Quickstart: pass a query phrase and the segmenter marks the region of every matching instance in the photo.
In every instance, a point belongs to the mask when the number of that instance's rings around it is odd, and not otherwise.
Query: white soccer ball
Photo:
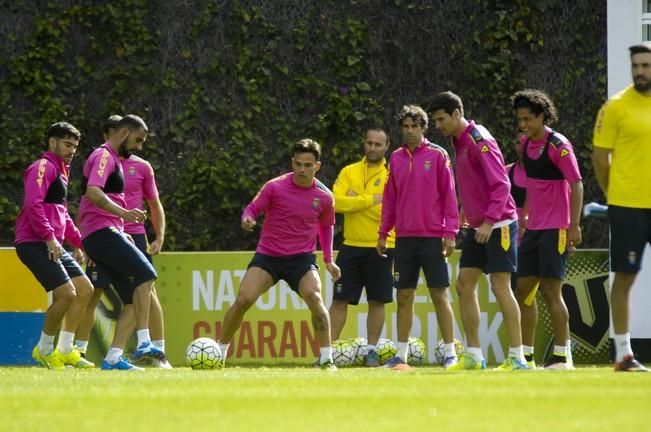
[[[427,356],[426,346],[424,342],[420,339],[415,337],[410,337],[408,341],[407,363],[411,366],[416,366],[421,365],[424,363]]]
[[[444,339],[440,339],[437,344],[434,350],[434,356],[435,362],[442,365],[445,358],[445,344],[443,340]],[[459,356],[463,353],[464,347],[462,343],[459,339],[455,338],[454,340],[456,355]]]
[[[211,338],[205,337],[201,337],[192,341],[186,350],[186,361],[187,365],[196,370],[215,369],[221,369],[224,365],[222,353],[217,342]]]
[[[367,352],[367,340],[362,337],[357,337],[353,339],[357,345],[357,350],[355,359],[352,366],[364,366],[364,357]]]
[[[353,366],[356,360],[359,347],[359,343],[353,338],[335,340],[332,345],[333,353],[333,361],[337,367],[348,367]]]
[[[378,353],[380,365],[384,365],[386,362],[397,354],[397,349],[394,343],[389,339],[384,338],[380,338],[376,346],[377,347],[376,352]]]

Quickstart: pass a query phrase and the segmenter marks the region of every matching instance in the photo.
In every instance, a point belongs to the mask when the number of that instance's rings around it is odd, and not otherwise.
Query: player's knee
[[[73,285],[70,283],[58,288],[55,294],[56,301],[68,305],[68,306],[74,302],[77,296],[76,290]]]
[[[255,302],[257,299],[257,297],[244,294],[239,294],[232,306],[235,309],[242,312],[246,312]]]

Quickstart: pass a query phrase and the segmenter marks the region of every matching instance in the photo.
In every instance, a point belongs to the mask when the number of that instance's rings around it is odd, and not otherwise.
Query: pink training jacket
[[[467,128],[462,132],[460,136],[452,139],[456,155],[456,171],[459,197],[464,214],[470,226],[475,229],[485,222],[491,224],[502,221],[518,219],[515,204],[510,192],[510,182],[505,167],[504,159],[497,143],[485,127],[476,124],[471,119]]]
[[[387,238],[391,229],[395,228],[396,238],[406,237],[455,238],[459,228],[459,218],[453,173],[447,152],[442,147],[425,140],[415,148],[412,155],[407,145],[403,145],[392,153],[389,164],[389,174],[382,201],[382,217],[378,236],[383,239]]]
[[[40,159],[34,162],[26,169],[23,179],[25,191],[23,205],[17,218],[15,230],[15,243],[36,242],[45,242],[55,239],[61,243],[66,240],[74,247],[81,248],[81,237],[79,231],[69,215],[65,199],[68,183],[68,169],[64,160],[58,157],[55,153],[46,151]],[[48,193],[52,185],[57,181],[61,182],[53,188],[62,187],[62,190],[58,190],[58,202],[49,202]]]
[[[316,238],[318,233],[325,263],[330,263],[333,259],[333,227],[335,222],[334,199],[332,192],[320,181],[314,179],[312,186],[307,188],[296,185],[293,180],[293,173],[290,172],[268,181],[244,210],[242,215],[242,219],[249,217],[256,220],[264,212],[265,217],[256,251],[263,254],[278,257],[314,252],[316,248]]]
[[[135,155],[131,155],[128,159],[122,159],[121,163],[125,181],[125,199],[127,204],[126,208],[129,209],[137,208],[142,210],[144,201],[156,198],[159,195],[155,180],[154,172],[149,162]],[[145,234],[146,231],[144,223],[136,223],[124,221],[124,231],[129,234]]]

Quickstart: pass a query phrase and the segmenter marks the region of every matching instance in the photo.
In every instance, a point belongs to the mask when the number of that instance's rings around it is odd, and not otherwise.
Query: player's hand
[[[73,251],[73,258],[81,265],[83,265],[86,259],[86,257],[84,253],[81,249],[77,248],[74,248]]]
[[[63,249],[60,243],[55,239],[46,242],[48,257],[50,260],[55,261],[59,260],[63,253]]]
[[[580,226],[577,224],[570,224],[567,234],[567,238],[569,247],[570,254],[573,254],[576,250],[576,246],[582,243],[582,234]]]
[[[155,255],[159,254],[162,248],[164,240],[161,238],[157,238],[157,239],[151,242],[148,247],[148,251],[149,255]]]
[[[136,223],[143,223],[147,220],[147,215],[146,211],[136,208],[127,211],[123,214],[122,218],[126,221]]]
[[[475,241],[480,244],[485,244],[489,241],[493,228],[492,224],[487,224],[489,223],[483,222],[481,226],[476,229],[475,236]]]
[[[326,264],[326,267],[332,278],[333,282],[337,281],[341,276],[341,271],[339,267],[333,262],[331,262]]]
[[[452,255],[455,249],[455,239],[443,238],[442,241],[442,252],[444,257],[447,258]]]
[[[252,232],[254,227],[256,226],[256,221],[249,217],[247,217],[242,219],[241,224],[242,229],[249,232]]]
[[[377,244],[376,248],[379,255],[386,258],[387,257],[386,250],[387,252],[386,239],[379,238]]]
[[[350,189],[348,189],[346,193],[347,196],[354,197],[359,195],[354,191]]]

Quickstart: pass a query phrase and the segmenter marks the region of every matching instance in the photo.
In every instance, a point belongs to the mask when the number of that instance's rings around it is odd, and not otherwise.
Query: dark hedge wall
[[[555,99],[561,120],[556,128],[574,142],[585,180],[586,201],[601,199],[589,162],[593,120],[606,95],[605,41],[605,1],[521,0],[342,1],[328,0],[168,1],[118,0],[114,1],[2,1],[0,5],[0,123],[5,148],[0,157],[0,244],[11,245],[15,218],[22,198],[21,172],[42,151],[44,129],[54,121],[67,120],[78,126],[84,135],[78,158],[74,161],[70,205],[73,214],[78,206],[81,163],[91,148],[101,143],[100,125],[110,113],[138,113],[153,129],[143,155],[154,165],[169,221],[166,250],[229,250],[253,248],[257,236],[243,235],[239,228],[239,213],[265,180],[289,169],[287,150],[297,138],[315,137],[324,147],[324,165],[319,177],[331,186],[339,169],[359,157],[362,127],[373,122],[389,127],[394,144],[400,140],[394,114],[405,102],[426,105],[435,93],[449,89],[463,96],[468,117],[485,124],[502,143],[506,159],[512,159],[515,124],[509,105],[509,95],[525,86],[543,88]],[[584,221],[585,247],[604,247],[607,243],[604,221]],[[443,140],[432,131],[430,137],[441,144]]]

